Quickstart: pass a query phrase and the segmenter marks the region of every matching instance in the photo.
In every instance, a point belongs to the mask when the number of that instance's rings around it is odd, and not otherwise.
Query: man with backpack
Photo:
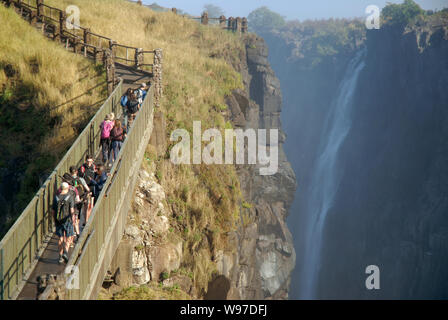
[[[81,213],[86,218],[85,212],[87,208],[88,199],[91,194],[90,189],[85,181],[82,177],[78,177],[78,171],[74,165],[69,168],[69,173],[64,173],[63,180],[68,183],[69,183],[70,187],[74,189],[76,193],[75,210],[75,217],[74,226],[76,234],[78,238],[80,234],[79,223],[81,219]]]
[[[136,116],[136,114],[139,110],[140,109],[140,105],[137,97],[135,92],[133,92],[130,96],[128,101],[127,104],[128,121],[128,125],[127,127],[129,132],[129,130]]]
[[[121,98],[120,103],[122,107],[123,115],[123,123],[124,127],[127,127],[128,123],[127,104],[127,103],[132,92],[132,88],[128,88],[126,92]]]
[[[72,219],[72,215],[74,215],[75,199],[74,193],[70,191],[69,184],[64,181],[61,186],[61,192],[55,195],[52,207],[52,212],[56,227],[56,234],[59,238],[58,244],[59,248],[59,263],[68,262],[68,252],[70,244],[69,238],[74,235],[73,228]]]

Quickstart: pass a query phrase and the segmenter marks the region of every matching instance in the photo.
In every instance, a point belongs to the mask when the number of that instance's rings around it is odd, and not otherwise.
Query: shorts
[[[59,238],[64,237],[64,232],[66,237],[70,237],[75,235],[73,225],[70,217],[66,219],[66,221],[61,224],[56,223],[56,234]]]

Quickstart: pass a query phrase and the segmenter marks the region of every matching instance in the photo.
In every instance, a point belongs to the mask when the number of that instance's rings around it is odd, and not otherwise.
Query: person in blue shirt
[[[126,128],[128,123],[127,105],[129,98],[132,93],[132,89],[130,88],[128,88],[126,92],[121,98],[120,104],[121,104],[123,111],[123,123]]]
[[[93,180],[92,181],[93,187],[93,192],[95,199],[98,199],[99,195],[101,192],[106,182],[109,175],[105,170],[105,166],[102,165],[98,166],[97,171]]]

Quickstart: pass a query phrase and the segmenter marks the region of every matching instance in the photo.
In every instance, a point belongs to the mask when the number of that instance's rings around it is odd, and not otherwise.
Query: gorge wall
[[[405,28],[385,25],[379,30],[368,31],[366,39],[348,52],[331,57],[312,70],[304,70],[298,61],[289,58],[296,45],[275,34],[263,35],[271,49],[270,62],[280,79],[284,95],[283,124],[289,138],[285,144],[285,150],[297,175],[298,187],[288,224],[294,236],[297,255],[297,266],[292,279],[291,298],[300,298],[300,276],[304,262],[308,257],[304,256],[304,222],[308,213],[306,208],[311,192],[311,179],[319,154],[319,146],[326,143],[325,125],[349,62],[362,47],[366,47],[365,66],[358,79],[354,95],[352,112],[344,115],[351,122],[348,134],[338,151],[339,155],[334,169],[342,175],[341,183],[335,188],[335,198],[329,210],[324,228],[321,266],[318,273],[315,298],[396,299],[448,298],[446,283],[448,279],[447,265],[448,221],[444,215],[448,207],[446,177],[448,172],[443,165],[448,159],[447,131],[448,111],[448,21],[442,15],[419,19]],[[377,265],[381,272],[381,289],[368,291],[365,286],[366,268],[370,265]]]

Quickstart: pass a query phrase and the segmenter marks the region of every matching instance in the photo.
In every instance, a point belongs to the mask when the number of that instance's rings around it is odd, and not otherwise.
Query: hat
[[[141,88],[146,88],[146,83],[141,83],[141,87],[140,85]]]
[[[110,117],[110,116],[108,113],[105,117],[105,120],[111,120]]]
[[[62,190],[66,190],[69,189],[69,184],[66,182],[62,182],[62,185],[61,183]]]

